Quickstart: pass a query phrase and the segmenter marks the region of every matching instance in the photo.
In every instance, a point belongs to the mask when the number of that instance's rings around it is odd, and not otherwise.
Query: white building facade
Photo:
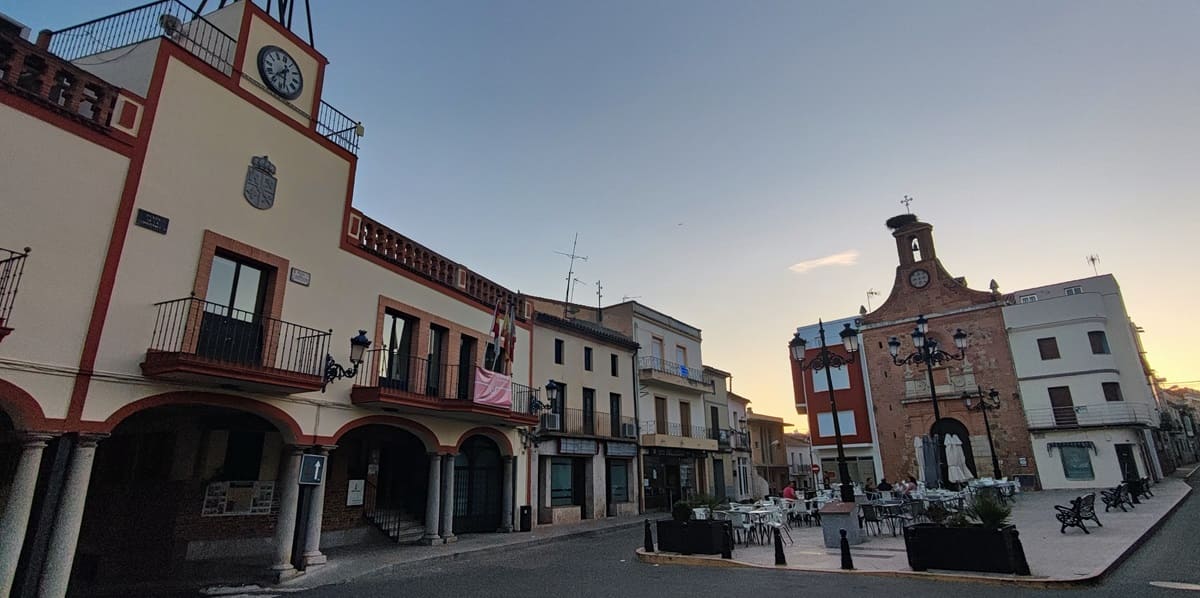
[[[1160,478],[1162,474],[1152,431],[1159,426],[1158,406],[1138,350],[1137,333],[1126,310],[1116,279],[1109,274],[1015,292],[1003,312],[1019,384],[1021,407],[1025,411],[1042,485],[1046,489],[1113,487],[1125,479]],[[1005,403],[1001,409],[1018,407]]]

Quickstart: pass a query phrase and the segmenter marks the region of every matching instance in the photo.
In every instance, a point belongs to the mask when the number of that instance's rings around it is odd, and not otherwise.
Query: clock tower
[[[1005,405],[992,419],[995,449],[1005,475],[1020,476],[1029,488],[1037,484],[1035,464],[1002,313],[1003,299],[994,280],[989,291],[969,289],[965,278],[951,275],[939,260],[932,233],[934,227],[911,214],[902,214],[886,221],[895,240],[898,260],[893,286],[884,304],[859,318],[863,362],[874,402],[881,461],[886,479],[893,480],[910,476],[931,480],[937,477],[932,471],[939,462],[930,456],[942,449],[944,439],[952,435],[961,440],[968,468],[976,477],[990,475],[990,450],[981,415],[964,408],[963,393],[996,388]],[[893,337],[901,343],[900,360],[916,350],[912,335],[921,315],[928,322],[926,337],[947,351],[955,351],[954,334],[960,329],[967,334],[967,346],[959,359],[940,362],[927,369],[923,362],[898,365],[888,349]]]

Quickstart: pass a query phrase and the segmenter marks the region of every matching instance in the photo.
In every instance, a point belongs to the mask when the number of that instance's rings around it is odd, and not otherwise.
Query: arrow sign
[[[322,477],[326,461],[326,456],[313,454],[303,454],[302,456],[299,480],[299,484],[304,485],[320,485],[323,479]]]

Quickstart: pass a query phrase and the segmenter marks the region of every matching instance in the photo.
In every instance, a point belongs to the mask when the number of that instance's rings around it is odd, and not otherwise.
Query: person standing
[[[789,482],[787,486],[783,489],[782,498],[789,499],[796,500],[796,494],[793,483]]]

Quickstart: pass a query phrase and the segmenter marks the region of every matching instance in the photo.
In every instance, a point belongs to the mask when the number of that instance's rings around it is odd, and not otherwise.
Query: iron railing
[[[665,422],[653,420],[641,421],[640,434],[654,434],[680,437],[703,438],[711,438],[708,428],[689,424],[683,424],[676,422]]]
[[[1145,404],[1119,402],[1027,409],[1025,413],[1029,429],[1068,428],[1113,425],[1142,425],[1155,426],[1159,424],[1157,414],[1152,406]]]
[[[0,328],[7,327],[23,273],[24,265],[31,249],[27,247],[21,252],[0,248]]]
[[[355,379],[355,386],[377,388],[386,393],[402,394],[406,397],[437,403],[455,401],[474,402],[475,366],[442,363],[428,358],[406,355],[390,349],[370,349]],[[537,398],[539,390],[519,383],[512,383],[512,412],[529,414],[532,400]]]
[[[353,154],[357,154],[359,143],[358,128],[361,124],[322,100],[319,106],[317,117],[315,121],[316,132]]]
[[[168,39],[226,75],[231,75],[234,69],[232,62],[236,53],[236,41],[229,35],[202,17],[179,0],[160,0],[51,33],[49,50],[56,55],[70,61],[109,52],[158,37]]]
[[[694,369],[684,365],[668,361],[658,357],[648,356],[639,357],[639,367],[643,370],[651,370],[679,377],[698,384],[708,386],[712,386],[713,382],[704,380],[699,369]]]
[[[146,362],[165,359],[171,355],[185,354],[217,364],[257,370],[272,370],[317,377],[323,376],[324,359],[328,353],[330,332],[296,324],[259,314],[191,297],[154,304],[157,312],[153,334]]]
[[[730,448],[741,450],[750,450],[750,446],[749,433],[745,431],[741,431],[733,429],[729,429],[728,432]]]
[[[626,437],[626,433],[632,432],[629,437],[636,436],[635,419],[631,417],[622,417],[603,412],[595,411],[589,412],[582,409],[567,408],[562,410],[558,414],[558,426],[552,428],[548,427],[547,430],[561,433],[614,438]]]

